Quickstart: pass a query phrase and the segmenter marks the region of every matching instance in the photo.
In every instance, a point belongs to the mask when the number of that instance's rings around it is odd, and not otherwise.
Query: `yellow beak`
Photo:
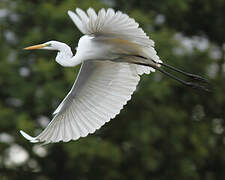
[[[31,46],[24,48],[26,50],[30,50],[43,48],[47,46],[46,44],[41,44],[37,45]]]

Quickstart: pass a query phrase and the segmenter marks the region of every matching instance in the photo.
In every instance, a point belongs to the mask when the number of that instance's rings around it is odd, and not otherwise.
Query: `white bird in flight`
[[[131,97],[132,93],[134,92],[142,74],[144,73],[148,74],[157,70],[188,86],[205,90],[209,90],[195,83],[182,80],[171,74],[163,70],[160,66],[164,66],[173,70],[181,73],[197,81],[206,81],[205,79],[197,75],[190,74],[173,67],[166,64],[162,63],[154,48],[154,41],[149,38],[140,27],[138,23],[127,15],[119,11],[116,12],[110,8],[106,10],[102,9],[97,13],[91,8],[87,9],[87,13],[78,8],[74,12],[68,11],[69,16],[77,27],[84,35],[80,39],[74,56],[69,46],[64,43],[56,41],[51,41],[41,44],[25,48],[26,50],[39,49],[54,50],[58,51],[56,58],[56,62],[65,67],[73,67],[82,63],[79,74],[71,90],[57,108],[53,114],[54,116],[52,120],[44,130],[37,137],[32,137],[21,130],[22,135],[32,143],[41,142],[45,144],[62,141],[66,142],[87,136],[89,133],[93,133],[111,119],[116,116]]]

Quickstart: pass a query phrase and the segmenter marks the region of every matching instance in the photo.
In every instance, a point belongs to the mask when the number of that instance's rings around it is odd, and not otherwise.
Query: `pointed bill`
[[[28,50],[39,49],[43,48],[49,45],[44,44],[41,44],[37,45],[31,46],[24,48],[24,50]]]

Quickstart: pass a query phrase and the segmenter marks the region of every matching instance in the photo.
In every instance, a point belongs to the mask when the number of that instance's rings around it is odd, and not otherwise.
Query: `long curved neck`
[[[58,48],[59,52],[57,54],[56,58],[56,62],[65,67],[72,67],[77,65],[81,63],[82,62],[82,58],[77,54],[76,53],[74,57],[70,47],[64,43],[63,44],[62,42],[61,47]]]

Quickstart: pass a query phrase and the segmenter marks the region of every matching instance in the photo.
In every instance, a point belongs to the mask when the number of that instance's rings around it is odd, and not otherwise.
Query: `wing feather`
[[[116,116],[131,97],[132,94],[135,90],[140,78],[137,71],[137,66],[124,63],[115,63],[108,61],[85,61],[82,66],[78,77],[69,93],[59,106],[57,112],[52,120],[42,133],[41,133],[36,137],[31,137],[22,131],[23,136],[32,142],[42,142],[45,144],[52,142],[75,140],[81,137],[85,137],[90,133],[94,132],[111,119]]]
[[[92,21],[95,21],[97,19],[97,15],[93,8],[89,8],[87,11],[89,18],[92,18]]]
[[[78,16],[74,13],[72,11],[68,11],[68,14],[71,18],[74,23],[80,31],[84,34],[88,33],[85,28],[82,22]]]
[[[88,24],[89,23],[89,19],[85,12],[79,8],[76,8],[76,12],[79,16],[81,20],[83,23],[84,24]]]

